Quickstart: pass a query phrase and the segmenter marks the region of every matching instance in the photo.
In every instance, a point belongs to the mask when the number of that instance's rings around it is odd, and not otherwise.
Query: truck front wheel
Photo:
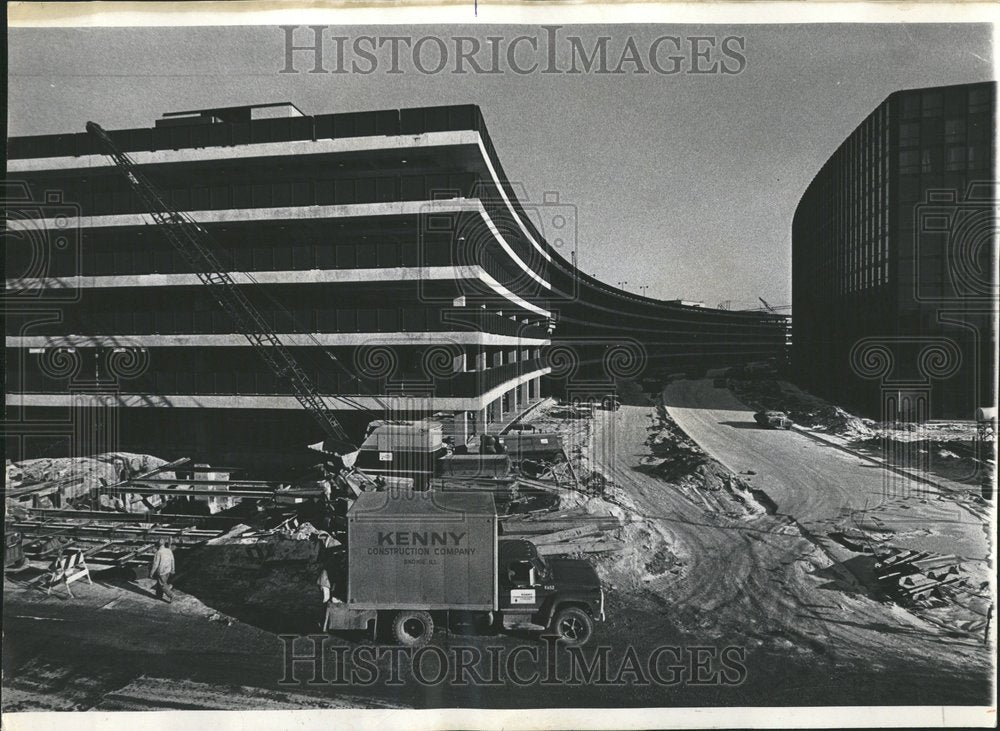
[[[392,625],[393,637],[399,644],[410,647],[414,647],[423,645],[430,641],[434,631],[434,625],[431,615],[425,611],[401,611],[395,615]]]
[[[568,646],[582,646],[589,640],[593,632],[593,621],[587,613],[578,607],[568,607],[557,612],[551,626],[552,631],[558,636],[559,640]]]

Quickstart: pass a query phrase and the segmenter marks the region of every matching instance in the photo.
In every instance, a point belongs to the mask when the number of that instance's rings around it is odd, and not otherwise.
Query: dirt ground
[[[309,566],[312,549],[290,545],[259,560],[239,544],[179,559],[178,600],[169,605],[154,599],[148,583],[105,574],[74,585],[75,601],[57,591],[47,597],[14,575],[4,578],[3,710],[336,707],[473,707],[989,704],[991,652],[978,633],[950,631],[872,594],[839,557],[829,551],[792,507],[769,495],[758,477],[733,479],[730,470],[661,405],[635,392],[618,411],[597,410],[593,419],[570,418],[558,404],[531,415],[533,425],[561,431],[586,489],[563,493],[560,506],[620,517],[621,550],[589,556],[606,586],[607,616],[583,654],[596,659],[606,647],[610,677],[529,683],[423,682],[407,658],[393,683],[389,655],[372,661],[378,682],[282,682],[289,648],[280,637],[315,632],[319,598]],[[469,635],[439,631],[432,645],[446,652],[480,652],[476,667],[485,672],[493,653],[506,658],[520,651],[521,670],[545,669],[545,644],[530,634]],[[679,682],[651,682],[647,673],[622,672],[631,652],[642,658],[658,647],[675,647]],[[357,633],[331,634],[321,653],[328,669],[345,657],[348,670],[363,665],[351,653],[364,648],[386,649]],[[732,647],[743,671],[720,682],[718,653]],[[699,647],[708,652],[711,682],[696,682]],[[208,581],[198,562],[217,561]],[[566,670],[566,654],[556,654],[557,675]]]

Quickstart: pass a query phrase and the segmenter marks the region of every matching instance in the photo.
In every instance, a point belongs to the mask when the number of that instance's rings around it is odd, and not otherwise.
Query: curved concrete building
[[[459,106],[306,116],[289,104],[173,112],[150,127],[108,133],[164,192],[174,208],[187,212],[212,234],[223,260],[326,394],[331,408],[360,439],[369,420],[437,416],[459,441],[509,420],[546,394],[603,395],[613,388],[614,378],[635,376],[650,368],[672,372],[781,355],[785,318],[764,313],[712,310],[667,303],[617,290],[579,272],[558,237],[569,210],[553,199],[527,206],[507,180],[477,106]],[[9,143],[9,176],[25,184],[11,194],[25,213],[11,216],[6,250],[8,454],[29,456],[50,450],[80,454],[118,448],[235,461],[292,458],[321,436],[309,416],[251,351],[186,263],[151,224],[123,177],[85,133],[14,138]]]

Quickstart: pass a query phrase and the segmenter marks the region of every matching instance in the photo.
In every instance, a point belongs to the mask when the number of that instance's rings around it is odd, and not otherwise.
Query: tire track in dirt
[[[595,424],[594,443],[614,445],[614,449],[594,448],[593,468],[606,474],[634,510],[661,534],[686,563],[680,576],[669,575],[646,584],[680,629],[710,640],[729,640],[819,654],[838,659],[861,658],[876,668],[888,657],[914,659],[967,668],[969,662],[980,662],[988,668],[988,655],[975,641],[945,637],[939,629],[899,608],[870,599],[851,573],[818,549],[787,516],[766,514],[739,521],[705,513],[705,505],[674,485],[644,471],[641,460],[650,455],[645,443],[656,416],[654,407],[624,406]]]

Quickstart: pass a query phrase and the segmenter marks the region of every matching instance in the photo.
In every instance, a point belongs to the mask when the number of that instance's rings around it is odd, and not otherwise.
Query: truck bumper
[[[326,607],[324,624],[326,629],[341,630],[366,629],[369,621],[374,620],[378,613],[374,610],[364,610],[352,609],[342,604],[335,604]]]

